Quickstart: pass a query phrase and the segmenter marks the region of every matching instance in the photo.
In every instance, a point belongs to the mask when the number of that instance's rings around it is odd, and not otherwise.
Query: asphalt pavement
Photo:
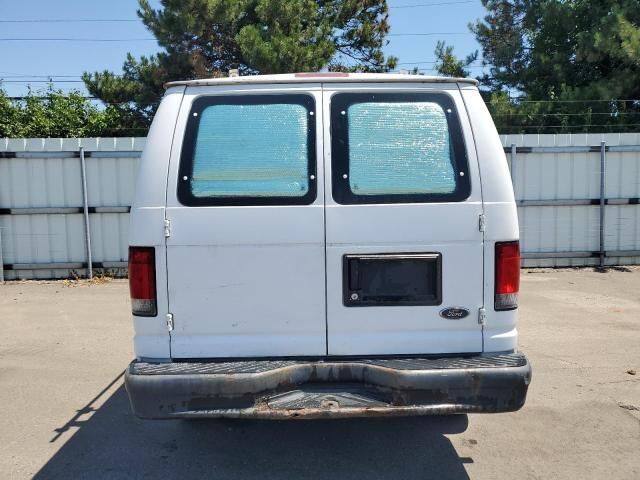
[[[131,415],[121,373],[133,356],[127,282],[120,280],[101,282],[9,282],[0,288],[0,478],[12,479],[114,479],[118,478],[187,479],[290,479],[294,478],[371,479],[551,479],[640,479],[640,268],[601,271],[585,270],[523,270],[520,309],[520,347],[529,357],[535,371],[526,406],[521,411],[507,414],[438,417],[357,419],[322,421],[142,421]]]

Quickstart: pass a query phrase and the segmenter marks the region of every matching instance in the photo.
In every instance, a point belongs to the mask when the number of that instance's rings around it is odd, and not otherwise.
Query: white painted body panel
[[[130,215],[129,230],[129,246],[154,246],[156,254],[157,317],[134,317],[134,350],[137,358],[170,358],[170,338],[166,323],[166,316],[170,310],[166,286],[167,271],[166,266],[164,228],[165,209],[169,155],[172,149],[172,142],[176,122],[183,96],[184,87],[173,87],[167,91],[159,107],[148,135],[139,168],[134,199]]]
[[[466,106],[473,131],[481,172],[486,226],[484,262],[484,302],[487,316],[483,332],[484,352],[517,350],[517,310],[501,311],[494,311],[495,245],[497,241],[519,240],[518,218],[507,161],[496,129],[488,110],[476,88],[467,85],[461,87],[461,94]]]
[[[325,178],[331,178],[330,145],[330,128],[328,121],[332,94],[346,92],[428,92],[432,91],[445,92],[453,98],[460,117],[467,146],[472,195],[464,202],[360,205],[339,205],[331,198],[331,185],[325,185],[326,208],[327,272],[327,315],[328,355],[414,354],[482,351],[482,328],[478,321],[478,311],[482,304],[482,271],[483,237],[479,229],[479,216],[482,212],[482,200],[477,162],[471,134],[457,84],[412,84],[392,85],[381,83],[366,84],[331,84],[324,87],[325,149],[327,153]],[[379,253],[406,253],[442,253],[442,304],[434,306],[394,306],[346,307],[342,301],[342,256],[348,254]],[[445,320],[438,313],[446,307],[463,307],[471,312],[465,319]]]
[[[158,298],[158,317],[135,318],[135,351],[138,358],[179,358],[411,354],[507,351],[516,349],[516,311],[498,312],[493,311],[494,242],[519,239],[516,211],[505,157],[495,128],[475,85],[449,82],[404,81],[394,78],[394,82],[332,83],[232,82],[214,84],[198,83],[170,88],[158,111],[145,148],[130,224],[130,245],[155,245]],[[334,91],[444,91],[453,98],[460,118],[468,156],[471,194],[464,202],[414,204],[340,205],[332,200],[329,104]],[[177,199],[178,168],[184,132],[192,101],[199,95],[236,95],[297,92],[311,94],[316,100],[317,198],[311,206],[240,206],[184,207]],[[342,303],[342,256],[346,254],[438,252],[442,254],[442,304],[438,306],[370,307],[346,308]],[[438,314],[445,307],[465,307],[471,314],[463,320],[446,320]],[[483,235],[478,228],[479,215],[485,211],[487,228]],[[484,306],[488,316],[484,327],[478,323],[478,310]],[[172,312],[175,327],[170,334],[166,327],[166,314]],[[171,236],[164,239],[163,219],[171,221]]]
[[[169,176],[169,188],[167,192],[167,218],[171,220],[172,234],[167,240],[168,291],[171,311],[174,316],[175,328],[172,334],[172,357],[179,358],[324,355],[326,351],[325,278],[324,249],[324,196],[321,187],[312,206],[240,206],[184,207],[178,201],[176,191],[182,136],[192,102],[200,95],[238,95],[262,93],[289,93],[296,90],[314,96],[317,106],[321,104],[321,84],[301,85],[276,85],[209,87],[187,88],[179,117]],[[322,166],[322,142],[316,141],[318,166]],[[321,138],[322,121],[316,122],[316,138]],[[319,167],[315,181],[321,186],[324,178]]]

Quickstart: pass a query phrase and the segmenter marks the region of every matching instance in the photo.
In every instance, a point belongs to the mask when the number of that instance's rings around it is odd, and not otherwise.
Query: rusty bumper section
[[[143,418],[243,417],[269,419],[288,418],[327,418],[369,416],[504,412],[518,410],[524,405],[532,369],[523,353],[510,354],[436,358],[284,360],[255,360],[155,363],[133,361],[126,372],[125,383],[134,413]]]

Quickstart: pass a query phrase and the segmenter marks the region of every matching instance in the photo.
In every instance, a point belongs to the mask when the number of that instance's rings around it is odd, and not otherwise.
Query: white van
[[[520,260],[516,208],[506,160],[496,129],[473,80],[387,74],[305,73],[170,82],[148,135],[131,212],[129,270],[136,359],[126,371],[125,381],[134,413],[143,418],[210,417],[301,418],[515,411],[523,406],[532,372],[526,357],[517,351],[516,315]]]

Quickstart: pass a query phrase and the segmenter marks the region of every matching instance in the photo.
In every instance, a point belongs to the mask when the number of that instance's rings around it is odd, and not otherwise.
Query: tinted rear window
[[[303,95],[269,96],[220,97],[202,97],[195,101],[189,118],[181,162],[178,193],[180,201],[187,205],[234,205],[311,203],[315,197],[315,151],[313,98]]]

